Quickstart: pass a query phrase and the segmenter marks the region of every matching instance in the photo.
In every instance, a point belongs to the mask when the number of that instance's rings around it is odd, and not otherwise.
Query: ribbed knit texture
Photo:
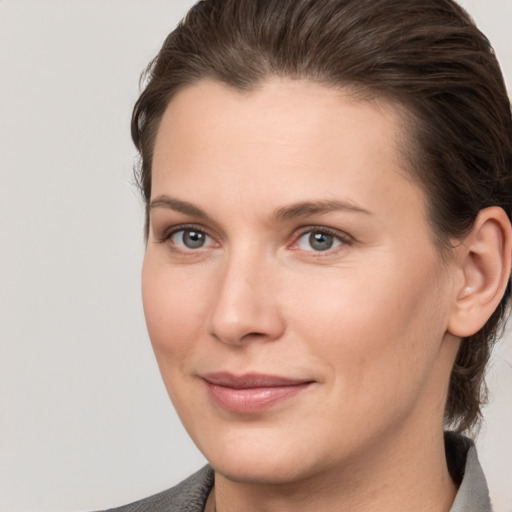
[[[121,507],[110,509],[104,512],[203,512],[208,496],[213,485],[214,477],[213,469],[209,466],[206,466],[201,469],[176,486],[164,491],[149,497]]]

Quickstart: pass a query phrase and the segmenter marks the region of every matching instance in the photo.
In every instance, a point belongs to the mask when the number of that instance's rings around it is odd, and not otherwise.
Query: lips
[[[206,374],[203,379],[206,384],[210,398],[219,407],[229,412],[241,414],[253,414],[265,411],[295,396],[313,384],[312,380],[292,379],[284,377],[252,373],[239,376],[224,372]]]

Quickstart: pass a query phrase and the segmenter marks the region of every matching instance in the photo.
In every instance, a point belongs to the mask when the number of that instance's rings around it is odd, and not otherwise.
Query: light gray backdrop
[[[64,512],[97,509],[128,502],[173,485],[205,462],[188,439],[172,409],[162,385],[145,330],[140,298],[139,276],[143,248],[141,203],[132,184],[131,170],[135,153],[129,138],[130,110],[137,96],[139,73],[160,47],[163,39],[194,2],[187,0],[0,0],[0,510],[4,512],[53,511]],[[497,512],[512,512],[512,337],[510,333],[494,357],[490,379],[493,403],[487,410],[487,422],[479,441],[480,454],[489,479]],[[512,88],[512,0],[468,0],[464,3],[493,42]]]

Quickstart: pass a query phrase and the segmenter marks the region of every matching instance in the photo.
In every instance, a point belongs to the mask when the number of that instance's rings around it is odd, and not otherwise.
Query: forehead
[[[179,123],[180,131],[190,128],[196,131],[198,121],[205,130],[236,127],[240,134],[261,136],[266,132],[268,137],[282,135],[327,137],[330,131],[340,129],[339,123],[366,124],[366,128],[374,136],[384,135],[390,143],[399,133],[403,122],[399,108],[388,100],[373,97],[366,99],[353,88],[331,87],[307,80],[297,80],[282,78],[270,78],[247,91],[242,91],[216,81],[203,81],[187,87],[178,92],[169,103],[157,133],[172,130],[173,126]],[[223,134],[210,131],[209,137]],[[338,138],[339,144],[344,141]]]
[[[411,182],[400,146],[403,122],[401,112],[389,102],[383,100],[361,101],[348,90],[329,87],[308,81],[272,79],[247,92],[241,92],[215,81],[202,82],[188,87],[177,94],[170,103],[163,117],[157,134],[153,162],[153,178],[152,197],[165,193],[182,193],[188,196],[193,191],[196,198],[209,197],[213,192],[220,202],[223,198],[231,203],[237,200],[246,207],[256,202],[255,209],[267,204],[274,207],[279,203],[309,200],[311,194],[326,199],[345,199],[377,204],[385,199],[389,202],[400,201],[403,194],[412,192],[416,197],[414,207],[422,209],[422,192]]]
[[[272,153],[282,152],[305,158],[309,152],[311,157],[318,157],[313,153],[334,147],[352,156],[369,154],[376,151],[394,159],[396,170],[406,170],[400,157],[403,120],[398,108],[385,100],[360,101],[349,89],[332,88],[309,81],[273,78],[266,81],[249,91],[239,91],[216,81],[208,81],[197,83],[182,90],[172,99],[165,112],[157,133],[153,163],[157,171],[161,162],[175,161],[178,156],[185,156],[189,159],[207,158],[217,148],[223,149],[226,159],[261,148]]]

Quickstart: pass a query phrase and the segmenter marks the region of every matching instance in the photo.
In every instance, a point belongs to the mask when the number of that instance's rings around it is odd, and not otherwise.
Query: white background
[[[131,108],[138,95],[138,75],[191,4],[192,0],[0,0],[0,501],[1,512],[82,511],[123,504],[171,486],[202,465],[204,460],[185,435],[163,389],[145,329],[140,297],[139,275],[143,249],[143,210],[131,177],[135,154],[128,134]],[[478,444],[497,512],[512,512],[512,337],[510,332],[494,356],[490,378],[492,405],[486,409],[487,421]],[[468,0],[464,2],[494,44],[511,88],[512,81],[512,0]]]

